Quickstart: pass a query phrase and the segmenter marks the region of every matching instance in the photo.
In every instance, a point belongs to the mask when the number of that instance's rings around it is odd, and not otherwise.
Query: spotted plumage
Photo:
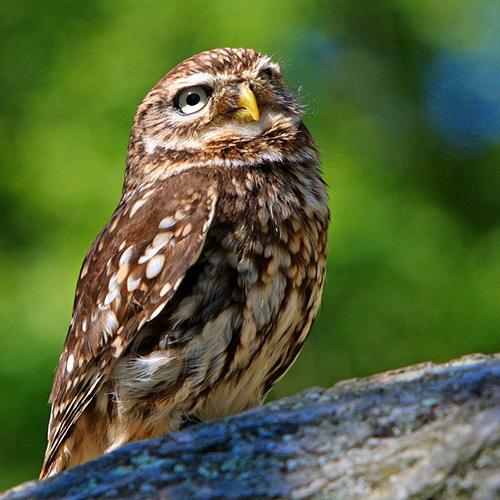
[[[51,397],[52,407],[47,450],[41,478],[99,456],[129,442],[165,434],[194,421],[219,418],[258,405],[297,356],[309,332],[319,306],[325,270],[328,220],[327,196],[318,166],[319,154],[292,95],[285,89],[279,67],[267,57],[248,49],[217,49],[196,55],[177,66],[152,89],[138,109],[131,134],[123,194],[115,213],[92,245],[81,269],[70,328],[57,369]]]

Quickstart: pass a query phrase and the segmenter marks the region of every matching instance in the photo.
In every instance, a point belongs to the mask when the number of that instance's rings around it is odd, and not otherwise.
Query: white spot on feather
[[[160,229],[167,229],[175,225],[176,224],[176,220],[174,218],[170,217],[166,217],[160,221],[159,226]]]
[[[183,278],[182,277],[177,280],[177,281],[174,285],[174,287],[173,287],[175,291],[177,290],[180,285],[180,282],[181,284]]]
[[[147,201],[143,199],[138,201],[133,205],[133,206],[130,212],[129,217],[133,217],[135,214],[139,209],[139,208]]]
[[[104,319],[104,328],[105,332],[109,334],[113,334],[117,329],[119,325],[117,318],[113,311],[108,311]]]
[[[174,216],[175,220],[178,221],[183,220],[187,215],[186,211],[184,210],[177,210]]]
[[[127,289],[130,293],[131,292],[137,289],[139,286],[142,280],[142,278],[134,278],[133,276],[129,276],[128,280],[127,281]]]
[[[154,310],[149,319],[150,320],[151,320],[158,316],[165,306],[165,304],[163,303]]]
[[[152,245],[148,247],[144,253],[145,254],[138,259],[138,264],[142,264],[149,261],[151,259],[168,243],[172,237],[172,233],[167,232],[165,233],[161,233],[156,236],[153,240]]]
[[[83,267],[82,271],[81,272],[80,278],[83,278],[87,273],[89,269],[89,267],[88,262],[86,262]]]
[[[110,290],[115,287],[116,287],[117,282],[116,275],[115,273],[110,279],[108,286],[108,290]]]
[[[121,257],[120,256],[119,265],[120,267],[129,262],[132,255],[133,250],[133,246],[129,246],[123,253]]]
[[[152,246],[161,248],[165,246],[171,239],[173,235],[172,234],[171,232],[163,232],[156,235],[152,242]]]
[[[68,373],[72,371],[74,367],[74,360],[75,362],[74,355],[72,354],[70,354],[67,359],[66,366],[66,370]]]
[[[119,294],[119,291],[116,287],[111,290],[108,293],[105,298],[104,305],[105,306],[109,305]]]
[[[161,255],[157,255],[151,259],[148,264],[146,270],[146,277],[149,279],[156,277],[161,271],[165,262],[165,256]]]

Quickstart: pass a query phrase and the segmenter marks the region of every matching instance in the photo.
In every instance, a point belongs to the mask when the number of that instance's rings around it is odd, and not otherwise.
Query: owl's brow
[[[258,65],[257,69],[259,72],[270,67],[274,68],[272,69],[277,69],[278,65],[272,61],[272,57],[270,56],[264,56],[261,61]]]
[[[181,88],[200,85],[207,85],[213,87],[215,83],[215,78],[213,74],[202,72],[204,73],[199,72],[179,79],[175,81],[175,88]],[[163,86],[169,87],[172,85],[170,82],[166,82]]]

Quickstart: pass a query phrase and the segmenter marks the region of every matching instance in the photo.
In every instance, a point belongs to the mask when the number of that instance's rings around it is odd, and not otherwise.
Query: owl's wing
[[[93,244],[84,262],[77,287],[72,320],[57,369],[50,399],[52,407],[48,436],[48,443],[42,474],[47,471],[70,430],[95,395],[97,389],[109,376],[120,357],[142,326],[159,314],[175,293],[186,273],[199,257],[214,214],[217,198],[215,181],[210,184],[205,176],[193,170],[171,177],[158,186],[140,189],[133,197],[121,201],[112,217]]]

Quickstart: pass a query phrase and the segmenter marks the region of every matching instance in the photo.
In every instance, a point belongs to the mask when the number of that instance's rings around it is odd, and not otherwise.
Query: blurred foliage
[[[89,245],[110,216],[120,196],[128,136],[136,106],[160,77],[178,62],[199,51],[220,46],[248,46],[272,55],[281,62],[291,87],[298,91],[308,110],[307,123],[324,154],[324,172],[330,187],[332,215],[329,268],[322,310],[302,355],[271,397],[280,397],[314,385],[328,386],[339,380],[429,360],[440,362],[476,351],[499,351],[500,283],[500,3],[480,0],[376,0],[368,1],[284,0],[243,2],[143,1],[18,0],[0,3],[0,222],[0,340],[0,490],[37,475],[42,461],[49,410],[47,403],[54,370],[68,327],[77,273]]]

